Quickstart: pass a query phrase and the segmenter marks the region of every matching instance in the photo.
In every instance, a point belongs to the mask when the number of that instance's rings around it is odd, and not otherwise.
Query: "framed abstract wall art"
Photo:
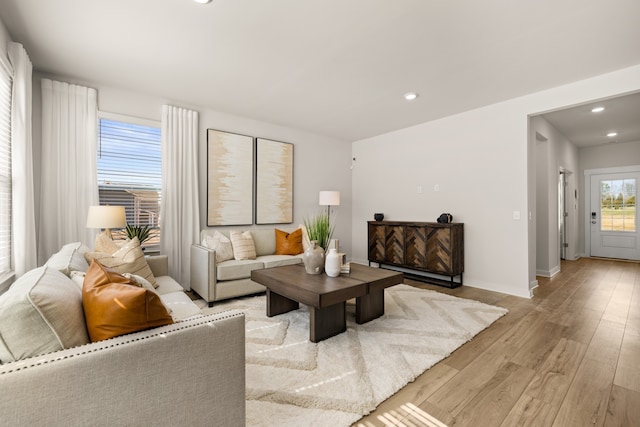
[[[293,222],[293,144],[275,141],[261,138],[256,138],[256,224],[284,224]]]
[[[254,141],[253,137],[210,129],[207,129],[207,226],[240,225],[249,225],[253,223],[253,187],[254,153]]]

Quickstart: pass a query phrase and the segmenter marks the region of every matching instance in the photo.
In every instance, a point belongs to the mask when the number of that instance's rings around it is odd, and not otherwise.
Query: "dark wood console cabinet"
[[[408,274],[410,278],[416,279],[453,288],[462,285],[464,266],[464,232],[463,223],[457,223],[443,224],[435,222],[375,221],[368,221],[368,262],[378,263],[381,268],[385,265],[415,270],[417,274]],[[428,275],[419,273],[429,273],[440,276],[447,276],[449,280]]]

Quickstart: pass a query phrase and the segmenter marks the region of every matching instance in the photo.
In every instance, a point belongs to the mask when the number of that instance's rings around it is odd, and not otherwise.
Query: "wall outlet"
[[[513,211],[513,219],[516,220],[520,220],[520,211]]]
[[[422,192],[422,186],[418,185],[420,186],[417,186],[416,192],[419,194],[423,193]]]
[[[435,192],[439,192],[440,191],[440,187],[439,184],[435,184],[434,186],[434,190]]]

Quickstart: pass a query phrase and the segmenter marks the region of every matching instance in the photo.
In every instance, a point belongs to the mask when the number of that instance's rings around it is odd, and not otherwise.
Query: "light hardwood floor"
[[[551,279],[538,277],[539,285],[533,299],[525,299],[463,286],[452,290],[409,280],[405,283],[508,308],[510,312],[379,406],[375,411],[354,425],[360,427],[385,426],[472,426],[476,427],[509,426],[563,427],[568,426],[640,426],[640,263],[583,258],[576,261],[562,261],[561,272]]]

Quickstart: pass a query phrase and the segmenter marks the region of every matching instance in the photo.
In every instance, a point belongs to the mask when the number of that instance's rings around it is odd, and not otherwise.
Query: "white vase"
[[[325,271],[327,275],[331,277],[335,277],[339,276],[340,272],[340,257],[336,249],[332,248],[326,256],[325,265]]]

